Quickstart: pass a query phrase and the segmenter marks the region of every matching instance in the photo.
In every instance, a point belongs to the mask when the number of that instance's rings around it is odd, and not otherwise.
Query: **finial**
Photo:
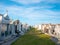
[[[5,18],[8,14],[8,10],[6,8],[6,14],[5,12],[4,16]]]

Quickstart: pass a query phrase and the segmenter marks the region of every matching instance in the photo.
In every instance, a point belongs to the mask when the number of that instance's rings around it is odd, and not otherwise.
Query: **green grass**
[[[10,45],[57,45],[52,41],[50,40],[50,36],[48,35],[43,34],[36,30],[37,29],[32,28],[31,30],[24,35],[22,36]]]

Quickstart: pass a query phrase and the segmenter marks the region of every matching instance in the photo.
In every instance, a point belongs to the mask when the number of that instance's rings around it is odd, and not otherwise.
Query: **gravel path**
[[[1,44],[0,45],[12,45],[10,44],[19,38],[20,37],[15,37],[17,36],[13,37],[10,37],[12,38],[6,41]]]

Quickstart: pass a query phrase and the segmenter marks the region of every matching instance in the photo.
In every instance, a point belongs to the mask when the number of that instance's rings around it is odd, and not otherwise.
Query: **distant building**
[[[29,25],[25,23],[24,25],[23,23],[23,32],[27,32],[28,28],[29,30]]]
[[[41,30],[42,29],[42,25],[40,24],[38,25],[34,25],[34,28],[38,29],[36,30]]]

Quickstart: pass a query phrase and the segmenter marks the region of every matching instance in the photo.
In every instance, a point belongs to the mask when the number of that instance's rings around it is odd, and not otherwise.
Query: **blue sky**
[[[8,15],[9,15],[11,19],[15,20],[18,19],[23,23],[27,23],[31,25],[37,24],[48,23],[60,23],[60,0],[0,0],[0,12],[1,14],[5,14],[6,12],[6,8],[8,11]]]

